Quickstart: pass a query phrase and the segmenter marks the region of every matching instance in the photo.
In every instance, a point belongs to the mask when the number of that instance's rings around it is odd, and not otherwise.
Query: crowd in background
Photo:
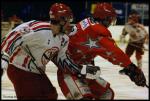
[[[55,4],[55,0],[47,0],[43,2],[39,1],[19,1],[15,2],[7,1],[6,2],[4,1],[2,2],[1,17],[1,21],[10,21],[11,18],[15,16],[16,16],[16,18],[21,20],[25,22],[26,21],[33,20],[43,20],[48,21],[49,19],[48,13],[50,5],[51,6],[54,2]],[[148,7],[149,5],[145,3],[140,3],[122,2],[111,2],[114,7],[115,7],[117,15],[117,25],[123,25],[126,23],[128,15],[129,15],[130,11],[134,9],[138,11],[141,16],[140,22],[141,21],[144,25],[148,25],[149,15],[148,16],[149,7]],[[87,16],[89,16],[92,12],[93,7],[96,2],[96,0],[82,0],[78,1],[72,0],[65,0],[61,1],[63,2],[71,7],[74,13],[74,18],[75,16],[73,23],[75,23],[79,21]]]

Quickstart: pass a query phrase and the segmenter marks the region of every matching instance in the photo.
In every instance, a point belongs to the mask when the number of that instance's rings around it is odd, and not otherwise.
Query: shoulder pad
[[[96,35],[103,36],[107,36],[112,37],[110,31],[105,27],[100,24],[96,24],[92,26],[91,25],[92,30],[96,33],[98,34]]]

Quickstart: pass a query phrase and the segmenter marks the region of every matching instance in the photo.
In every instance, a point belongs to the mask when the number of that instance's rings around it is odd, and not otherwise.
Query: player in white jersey
[[[140,69],[142,68],[142,56],[144,53],[144,44],[148,39],[148,33],[142,24],[139,23],[139,15],[136,11],[132,11],[130,15],[129,16],[128,21],[123,29],[123,30],[122,34],[120,38],[122,39],[120,40],[124,40],[126,35],[129,34],[129,41],[125,51],[128,56],[131,57],[134,51],[136,51],[136,57],[135,55],[137,62],[137,64]],[[123,72],[124,74],[124,70],[123,70],[118,71],[122,74]]]
[[[50,23],[48,22],[43,22],[34,20],[22,24],[17,27],[10,32],[3,41],[1,45],[2,50],[1,52],[2,56],[1,60],[2,64],[2,69],[6,69],[7,70],[7,74],[13,85],[18,99],[57,99],[58,95],[56,91],[56,89],[52,84],[45,73],[46,64],[51,60],[56,64],[61,64],[62,66],[61,70],[68,71],[69,69],[69,72],[74,74],[78,74],[81,76],[87,77],[86,74],[87,74],[88,66],[81,66],[74,64],[74,63],[68,56],[66,52],[68,45],[69,40],[68,36],[64,34],[67,27],[70,23],[70,21],[72,18],[72,13],[69,7],[63,4],[59,4],[55,3],[57,4],[52,5],[51,9],[55,8],[55,10],[50,10]],[[95,74],[99,68],[95,66],[89,73],[95,75]],[[85,67],[81,69],[77,67]]]

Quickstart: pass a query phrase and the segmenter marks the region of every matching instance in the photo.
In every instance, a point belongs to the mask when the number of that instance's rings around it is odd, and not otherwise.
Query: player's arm
[[[55,56],[52,60],[56,66],[59,66],[57,67],[65,71],[66,70],[73,74],[78,74],[79,78],[81,75],[81,77],[85,77],[91,79],[95,79],[96,75],[97,75],[97,71],[100,70],[98,66],[92,66],[82,65],[82,66],[75,63],[74,62],[67,53],[68,41],[65,46],[64,45],[64,49],[63,47],[58,54],[58,55]],[[93,78],[90,77],[92,76]]]
[[[2,65],[1,63],[1,69],[5,69],[5,71],[8,67],[8,65],[10,61],[10,57],[14,52],[16,49],[20,47],[25,40],[22,39],[24,38],[28,38],[23,36],[26,36],[27,33],[31,33],[26,30],[27,26],[25,27],[24,23],[23,25],[21,25],[17,27],[9,33],[7,35],[3,41],[2,40],[1,47],[1,57],[2,55],[1,60]]]
[[[148,33],[146,34],[145,43],[148,44],[149,44],[149,34]]]
[[[126,75],[128,75],[130,77],[131,81],[135,82],[136,85],[141,86],[145,86],[146,82],[145,76],[144,75],[142,71],[142,69],[141,71],[138,67],[137,69],[137,66],[133,64],[129,58],[115,43],[115,42],[109,34],[108,35],[102,36],[101,37],[98,43],[101,47],[105,49],[105,51],[104,52],[100,52],[99,50],[99,55],[103,57],[112,63],[118,65],[123,66],[126,71]]]
[[[15,50],[20,44],[21,40],[20,42],[21,37],[20,33],[19,33],[15,31],[11,31],[3,41],[2,40],[1,47],[1,69],[2,71],[7,69],[8,67],[9,62],[10,58],[10,57]]]
[[[145,25],[141,25],[143,30],[144,30],[145,34],[145,43],[148,44],[149,44],[149,35],[147,31],[144,26]]]
[[[125,29],[124,27],[122,30],[122,32],[120,36],[120,42],[126,43],[125,42],[125,37],[128,33]]]
[[[97,36],[98,41],[97,42],[96,44],[100,47],[95,49],[98,55],[99,55],[106,59],[112,63],[116,65],[119,65],[123,67],[127,67],[130,63],[131,65],[131,62],[129,58],[116,44],[114,40],[111,35],[110,31],[104,27],[100,25],[94,25],[96,26],[92,26],[91,28],[93,31],[92,35]]]
[[[133,33],[131,34],[136,35],[136,33],[137,33],[135,29],[136,29],[136,25],[133,25],[129,23],[127,23],[124,28],[127,33]]]
[[[103,38],[102,36],[98,43],[103,49],[104,47],[104,52],[100,53],[102,52],[99,52],[99,55],[103,57],[112,63],[116,65],[119,65],[123,67],[127,67],[130,63],[131,65],[131,62],[128,56],[117,46],[115,42],[112,38],[113,37],[109,37],[105,36]]]

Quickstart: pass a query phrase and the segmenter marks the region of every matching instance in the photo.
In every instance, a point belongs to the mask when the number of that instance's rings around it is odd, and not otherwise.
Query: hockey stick
[[[25,50],[23,51],[26,51],[29,56],[30,56],[32,61],[33,61],[33,63],[37,69],[40,73],[45,75],[45,73],[42,69],[41,71],[41,68],[38,67],[36,61],[31,52],[27,44],[24,48],[23,46],[21,47]]]

